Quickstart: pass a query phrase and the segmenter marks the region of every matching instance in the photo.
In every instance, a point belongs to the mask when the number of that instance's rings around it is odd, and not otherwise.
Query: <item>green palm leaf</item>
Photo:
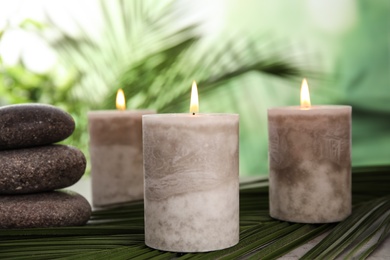
[[[178,257],[182,259],[272,259],[282,256],[322,234],[326,233],[325,237],[302,257],[303,259],[344,257],[351,258],[358,257],[364,259],[372,253],[386,238],[390,231],[390,196],[388,190],[390,182],[390,165],[381,167],[355,168],[353,175],[353,214],[341,223],[312,225],[308,224],[297,224],[275,220],[268,216],[268,183],[266,178],[261,178],[240,184],[240,242],[234,247],[218,251],[205,253],[180,254],[168,252],[163,252],[146,247],[144,241],[143,202],[137,202],[129,203],[108,209],[95,210],[89,223],[82,227],[6,230],[0,230],[0,259],[7,259],[155,259],[172,259]]]
[[[51,13],[47,13],[50,27],[62,36],[50,44],[58,53],[64,66],[69,69],[75,69],[79,75],[79,81],[73,89],[71,94],[94,108],[101,108],[104,101],[109,99],[112,92],[117,90],[119,83],[118,79],[127,68],[139,69],[136,80],[141,83],[143,78],[138,76],[151,71],[145,71],[136,64],[148,63],[145,69],[151,66],[159,71],[172,65],[175,59],[174,52],[180,53],[183,48],[187,48],[189,42],[196,40],[197,36],[194,31],[194,26],[179,27],[171,25],[176,23],[177,15],[174,2],[170,0],[157,4],[153,1],[106,1],[100,0],[97,5],[99,20],[102,21],[98,36],[80,23],[76,17],[70,17],[71,21],[78,29],[77,35],[69,35],[56,21]],[[159,64],[158,59],[164,59],[164,64]],[[151,88],[148,84],[145,88]]]

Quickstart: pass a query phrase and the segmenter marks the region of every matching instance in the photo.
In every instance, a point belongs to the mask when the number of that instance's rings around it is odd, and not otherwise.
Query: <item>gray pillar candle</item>
[[[93,205],[98,207],[113,204],[143,199],[143,161],[142,138],[142,115],[149,113],[154,113],[154,111],[94,111],[88,113],[90,140],[89,148],[90,152],[91,162],[92,198]]]
[[[342,221],[351,214],[351,106],[314,106],[309,108],[291,107],[272,108],[268,110],[269,154],[269,177],[270,215],[274,218],[286,221],[305,223],[324,223]]]
[[[125,105],[124,96],[120,96],[121,91],[118,91],[117,102],[117,108],[122,110],[100,111],[92,111],[88,113],[88,117],[90,140],[89,146],[91,161],[92,201],[93,205],[97,207],[143,199],[143,160],[142,137],[142,115],[156,112],[152,110],[139,110],[129,111],[125,110]],[[118,103],[122,103],[121,107]]]
[[[143,122],[145,193],[145,242],[147,246],[160,250],[178,252],[202,252],[223,249],[237,244],[239,239],[239,175],[238,146],[239,116],[234,114],[162,114],[158,115],[143,115]]]

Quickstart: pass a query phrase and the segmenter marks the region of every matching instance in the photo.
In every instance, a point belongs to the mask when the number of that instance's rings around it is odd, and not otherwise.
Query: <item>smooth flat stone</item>
[[[21,194],[55,190],[67,187],[74,184],[81,178],[85,171],[86,165],[86,160],[84,154],[79,150],[71,146],[59,145],[51,145],[47,146],[42,146],[38,147],[21,149],[0,151],[0,194]]]
[[[55,143],[64,140],[72,134],[75,128],[75,123],[73,119],[69,114],[58,108],[50,105],[38,104],[21,104],[19,105],[12,105],[0,107],[0,150],[31,147]]]
[[[51,227],[74,226],[78,226],[86,224],[90,217],[91,213],[91,207],[85,198],[75,192],[63,191],[52,191],[43,193],[20,195],[4,195],[0,196],[0,228],[26,228]]]

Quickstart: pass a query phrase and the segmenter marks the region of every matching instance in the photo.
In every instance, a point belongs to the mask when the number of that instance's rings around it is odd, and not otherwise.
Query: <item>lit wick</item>
[[[193,81],[191,92],[190,112],[193,115],[199,111],[199,106],[198,95],[197,86],[195,81]]]
[[[310,109],[311,106],[310,97],[308,85],[306,78],[304,78],[302,82],[301,89],[301,95],[300,93],[301,101],[301,109],[307,110],[305,109]]]
[[[120,88],[119,90],[118,88],[116,99],[116,108],[121,111],[124,111],[126,108],[126,102],[123,90]]]

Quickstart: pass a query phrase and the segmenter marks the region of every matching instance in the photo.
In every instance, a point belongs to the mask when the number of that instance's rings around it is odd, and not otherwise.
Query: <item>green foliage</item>
[[[57,23],[53,14],[47,12],[48,24],[41,24],[29,19],[21,23],[20,27],[30,32],[34,31],[48,41],[59,55],[61,64],[69,75],[64,79],[56,80],[54,74],[37,75],[26,70],[23,64],[10,68],[5,68],[0,61],[0,105],[15,103],[36,102],[49,103],[60,107],[71,113],[77,124],[76,132],[65,143],[76,145],[88,156],[87,111],[114,108],[115,96],[118,87],[124,88],[129,109],[154,109],[160,112],[187,112],[191,82],[196,79],[199,88],[201,112],[228,112],[240,114],[240,174],[267,173],[267,125],[266,108],[273,106],[293,104],[302,76],[320,79],[320,83],[313,81],[313,102],[348,104],[353,105],[353,165],[360,165],[387,163],[389,138],[388,103],[389,70],[387,27],[383,25],[389,9],[389,3],[384,0],[375,1],[375,3],[357,2],[359,19],[356,26],[337,38],[335,46],[329,46],[332,41],[322,44],[328,47],[321,53],[335,65],[330,75],[319,75],[307,70],[302,71],[303,66],[320,64],[322,59],[305,54],[305,45],[298,44],[299,58],[293,45],[285,44],[289,38],[276,41],[272,35],[263,35],[265,23],[247,26],[248,31],[236,33],[232,26],[242,20],[240,12],[235,13],[236,17],[227,23],[228,30],[216,41],[207,44],[199,34],[196,25],[180,25],[181,15],[187,10],[181,10],[174,0],[155,1],[151,0],[115,1],[96,1],[99,18],[94,31],[84,25],[79,18],[70,16],[67,22],[75,25],[78,31],[71,35]],[[284,25],[293,19],[296,27],[311,20],[305,16],[297,18],[292,15],[279,21],[275,28],[284,27],[293,35],[295,31]],[[59,37],[52,39],[46,39],[48,30],[56,32]],[[312,26],[312,34],[321,36],[319,29]],[[276,9],[260,19],[271,19]],[[270,7],[265,3],[252,3],[257,7]],[[301,62],[300,66],[289,61],[290,57]],[[302,2],[297,9],[297,14],[303,7]],[[308,64],[311,58],[315,58],[313,64]],[[250,35],[250,31],[260,31]]]
[[[230,103],[230,110],[222,106],[215,110],[206,108],[203,112],[231,112],[240,113],[243,106],[244,110],[253,111],[252,104],[243,103],[239,106],[236,93],[231,87],[233,81],[254,73],[263,76],[270,76],[282,79],[293,79],[302,73],[297,67],[277,55],[264,55],[264,49],[272,48],[271,44],[257,44],[252,40],[243,38],[237,41],[238,36],[225,41],[217,46],[205,46],[194,25],[178,26],[179,12],[174,0],[162,1],[157,7],[154,1],[99,1],[97,5],[101,14],[100,36],[97,36],[73,19],[79,30],[79,36],[72,36],[58,28],[63,37],[51,44],[59,54],[65,67],[78,71],[80,80],[72,90],[73,94],[88,105],[90,110],[105,109],[114,109],[116,92],[119,87],[124,89],[129,109],[154,109],[159,112],[188,112],[190,85],[193,80],[197,80],[202,102],[223,89],[225,102],[213,101],[217,104]],[[253,127],[253,120],[249,112],[241,118],[241,135],[246,136],[248,127]],[[258,160],[245,159],[242,155],[241,166]],[[87,139],[80,139],[80,147],[86,147]],[[51,28],[56,28],[55,19],[49,19]],[[248,142],[243,142],[242,150],[249,150]],[[87,121],[86,115],[80,115],[81,120]],[[79,131],[87,132],[87,128],[79,127]],[[242,90],[246,97],[251,95]],[[244,89],[237,84],[237,90]]]
[[[332,259],[336,257],[359,258],[364,259],[370,255],[375,249],[388,236],[390,229],[390,198],[388,194],[388,188],[390,184],[390,166],[382,167],[354,169],[353,178],[353,210],[352,215],[340,223],[325,224],[304,224],[292,223],[275,220],[269,217],[268,198],[268,179],[259,179],[241,184],[240,191],[240,242],[236,246],[223,250],[206,253],[179,254],[151,249],[144,245],[144,207],[142,202],[134,202],[107,209],[95,210],[89,223],[83,227],[22,229],[16,230],[1,230],[0,235],[0,259],[107,259],[152,259],[274,259],[282,256],[320,235],[325,233],[325,237],[301,258],[306,259]]]
[[[0,104],[12,104],[33,102],[52,103],[63,107],[66,106],[68,98],[67,94],[74,84],[75,80],[71,78],[59,84],[53,79],[52,75],[46,74],[40,74],[34,73],[26,69],[24,65],[22,64],[10,67],[3,65],[1,58],[0,60],[0,93],[1,97]]]
[[[85,115],[88,110],[88,105],[81,100],[70,94],[74,86],[78,80],[77,75],[70,70],[66,76],[59,79],[51,72],[40,74],[29,71],[22,62],[13,66],[5,66],[0,56],[0,105],[18,104],[25,103],[41,103],[50,104],[58,107],[71,114],[76,123],[76,129],[72,136],[61,143],[72,145],[79,148],[85,152],[88,148],[86,142],[80,142],[80,140],[87,140],[88,136],[85,130],[87,127],[87,123],[85,119]],[[39,24],[30,20],[26,20],[20,25],[24,28],[33,23],[35,29],[40,29],[44,27]],[[4,33],[0,33],[0,41],[3,34]]]
[[[336,65],[335,72],[337,82],[345,97],[353,107],[353,151],[352,158],[355,165],[382,164],[389,163],[390,157],[390,122],[388,119],[390,116],[390,76],[389,27],[385,25],[389,22],[390,2],[385,0],[381,0],[370,2],[362,1],[357,1],[359,9],[365,10],[360,12],[359,23],[356,27],[343,37],[343,43]]]
[[[193,48],[191,48],[197,40],[196,38],[191,38],[179,44],[146,57],[140,62],[132,66],[123,73],[121,77],[119,86],[124,89],[126,97],[130,97],[128,102],[135,107],[144,108],[153,108],[162,113],[188,112],[190,85],[193,78],[197,79],[197,83],[200,95],[203,97],[212,92],[224,87],[232,80],[253,72],[267,74],[277,77],[289,79],[294,78],[303,73],[300,70],[287,62],[284,62],[276,58],[264,58],[259,55],[254,56],[253,60],[244,60],[243,56],[252,47],[247,45],[241,46],[236,46],[230,43],[225,46],[218,52],[208,53],[207,57],[202,57],[196,60],[190,58]],[[116,92],[115,90],[110,93],[106,107],[111,108],[116,107],[112,101],[115,97]],[[228,70],[221,70],[225,62],[235,64],[235,67]],[[223,63],[219,63],[223,56],[225,60]],[[187,57],[184,60],[181,56]]]

